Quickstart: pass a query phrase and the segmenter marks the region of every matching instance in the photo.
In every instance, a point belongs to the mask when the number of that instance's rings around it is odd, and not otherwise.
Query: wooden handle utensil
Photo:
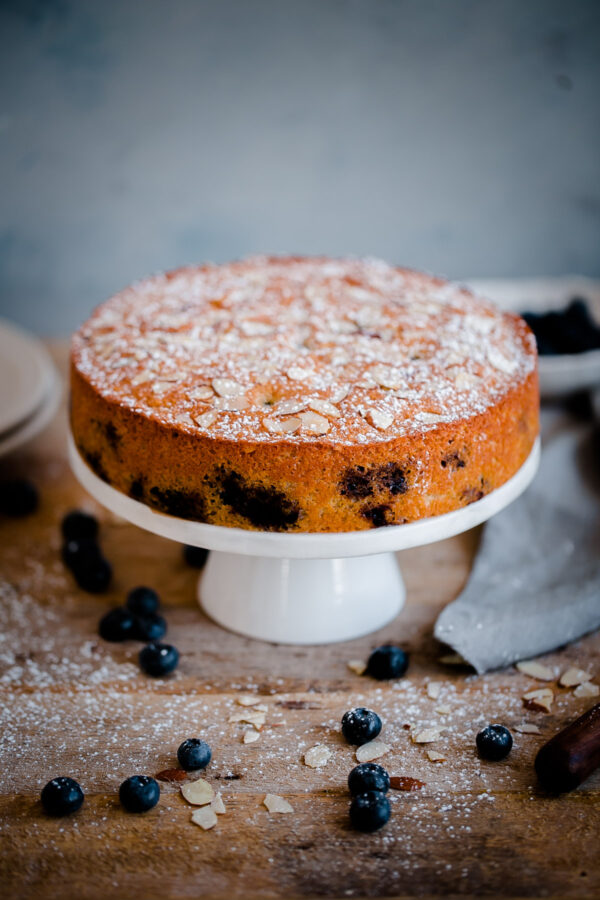
[[[550,791],[561,792],[572,790],[588,778],[600,765],[600,702],[574,722],[556,735],[538,751],[535,761],[535,769],[539,780],[544,788]]]

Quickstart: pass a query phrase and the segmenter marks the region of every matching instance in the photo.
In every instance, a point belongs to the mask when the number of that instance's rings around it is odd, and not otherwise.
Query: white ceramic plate
[[[542,312],[564,308],[574,296],[585,298],[592,317],[600,324],[600,282],[582,277],[566,277],[550,279],[529,279],[507,280],[501,279],[479,280],[469,280],[469,285],[478,293],[490,299],[502,308],[520,312]],[[539,357],[540,390],[542,397],[547,398],[563,396],[574,392],[592,389],[600,385],[600,349],[582,353]]]
[[[18,327],[4,320],[0,320],[0,437],[24,423],[39,408],[43,398],[48,391],[54,375],[54,368],[46,350],[41,343]]]
[[[0,457],[12,452],[33,438],[47,426],[53,418],[58,408],[62,393],[62,383],[50,359],[50,381],[46,392],[43,396],[38,408],[23,422],[16,428],[4,435],[0,436]]]

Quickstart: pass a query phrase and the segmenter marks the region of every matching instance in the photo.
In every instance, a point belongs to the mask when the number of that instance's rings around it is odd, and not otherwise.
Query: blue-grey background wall
[[[131,280],[155,270],[207,259],[219,261],[257,251],[373,255],[455,277],[498,275],[600,273],[600,2],[594,0],[157,0],[0,0],[0,312],[42,333],[61,334],[77,326],[94,305]]]

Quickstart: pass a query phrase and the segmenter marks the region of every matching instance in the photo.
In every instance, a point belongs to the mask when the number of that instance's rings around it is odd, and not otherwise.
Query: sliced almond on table
[[[358,675],[363,675],[366,670],[367,665],[364,661],[360,660],[351,660],[347,662],[347,667],[353,672]]]
[[[199,779],[181,786],[181,792],[184,798],[190,803],[194,805],[201,806],[208,804],[213,800],[215,793],[211,785],[205,779]]]
[[[578,698],[590,698],[600,696],[600,688],[598,685],[591,682],[584,682],[576,687],[573,693]]]
[[[434,742],[440,739],[442,735],[440,728],[428,728],[422,729],[411,734],[411,738],[414,743],[429,743]]]
[[[266,719],[266,715],[264,711],[255,710],[251,708],[248,712],[233,713],[228,720],[229,723],[244,723],[252,725],[259,731],[265,723]]]
[[[518,733],[525,734],[540,734],[540,730],[538,726],[534,724],[526,723],[522,723],[514,726],[514,730]]]
[[[202,808],[194,811],[191,817],[191,821],[195,824],[199,826],[204,830],[208,830],[214,827],[217,823],[217,816],[214,810],[209,806],[205,806]]]
[[[446,762],[446,757],[442,754],[437,751],[433,750],[426,750],[427,756],[431,762],[437,763]]]
[[[221,815],[226,813],[226,808],[223,801],[221,793],[218,791],[214,798],[211,802],[210,807],[216,814]]]
[[[552,706],[554,696],[552,690],[548,688],[539,689],[531,691],[522,696],[525,707],[532,710],[549,712]]]
[[[562,674],[559,679],[559,685],[563,687],[574,687],[590,681],[593,677],[592,674],[575,667],[571,667]]]
[[[428,682],[426,689],[429,698],[435,700],[439,697],[441,690],[442,684],[439,682]]]
[[[242,740],[244,744],[248,744],[253,743],[259,740],[260,736],[260,732],[254,729],[250,729],[245,731],[243,735]]]
[[[373,740],[359,747],[356,752],[356,758],[359,763],[367,762],[379,758],[384,755],[390,750],[390,746],[382,741],[377,740]]]
[[[451,713],[451,707],[448,705],[441,705],[437,707],[436,708],[436,712],[441,715],[447,715]]]
[[[260,696],[252,695],[241,695],[235,698],[235,702],[239,705],[245,707],[250,707],[255,706],[260,703],[262,699]]]
[[[548,667],[534,660],[527,660],[517,662],[515,667],[522,673],[529,676],[542,681],[553,681],[555,677],[554,672]]]
[[[312,768],[316,768],[325,765],[330,759],[332,755],[332,751],[328,747],[323,744],[318,744],[309,749],[304,755],[304,764]]]
[[[272,813],[294,813],[293,807],[283,797],[269,793],[264,798],[263,802],[268,811]]]

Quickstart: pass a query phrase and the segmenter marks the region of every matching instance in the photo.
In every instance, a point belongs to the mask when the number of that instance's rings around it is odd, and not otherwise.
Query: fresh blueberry
[[[62,555],[63,561],[67,567],[73,571],[87,568],[95,563],[102,558],[102,552],[99,546],[94,539],[82,538],[71,538],[64,543],[62,550]]]
[[[399,647],[392,645],[382,645],[374,650],[371,654],[368,660],[366,672],[373,677],[380,680],[398,678],[404,675],[408,667],[409,658],[408,654]]]
[[[345,713],[341,721],[343,734],[349,744],[361,745],[375,738],[381,732],[382,724],[380,717],[374,712],[365,708],[355,708]]]
[[[85,539],[95,541],[98,535],[98,520],[92,515],[79,510],[74,510],[65,515],[62,521],[61,526],[62,533],[65,541]]]
[[[206,563],[209,551],[206,549],[185,544],[183,552],[185,561],[191,567],[200,569],[203,568]]]
[[[180,764],[183,769],[188,770],[204,769],[210,762],[212,755],[211,748],[205,741],[195,738],[185,739],[179,747],[177,753],[177,757]]]
[[[179,661],[179,651],[173,646],[168,644],[156,642],[150,643],[140,651],[139,658],[140,666],[144,672],[153,677],[161,677],[167,675],[175,669]]]
[[[142,775],[134,775],[125,780],[121,785],[119,791],[120,802],[127,811],[134,813],[138,813],[145,812],[153,808],[158,802],[160,795],[160,789],[156,780],[150,776]]]
[[[100,620],[99,627],[99,634],[105,640],[111,642],[120,642],[131,639],[134,635],[135,618],[131,612],[124,608],[116,608],[111,610]]]
[[[127,596],[126,604],[128,608],[134,613],[141,616],[147,616],[155,614],[158,610],[159,606],[159,596],[156,591],[149,587],[144,586],[140,586],[131,590]]]
[[[73,572],[76,581],[79,587],[89,593],[102,593],[108,589],[112,576],[112,568],[108,562],[101,556],[98,559],[90,561],[83,565],[74,567]]]
[[[146,643],[159,640],[166,634],[167,628],[167,624],[164,618],[156,614],[151,615],[134,615],[134,626],[132,635],[134,639],[142,641]]]
[[[504,759],[509,753],[513,744],[512,736],[509,730],[504,726],[497,724],[488,726],[476,735],[476,744],[479,755],[482,759],[493,761],[498,761]]]
[[[60,776],[53,779],[46,784],[41,793],[41,801],[45,810],[49,815],[62,816],[75,812],[80,808],[84,800],[84,794],[79,784],[73,778]]]
[[[24,479],[17,479],[1,483],[0,485],[0,513],[12,517],[20,517],[28,515],[34,512],[37,508],[39,504],[39,497],[37,489],[32,483]]]
[[[355,796],[366,792],[373,791],[387,793],[390,788],[390,780],[388,772],[381,766],[375,763],[368,762],[360,764],[351,770],[348,777],[348,785],[351,795]]]
[[[391,810],[390,803],[385,793],[377,791],[368,791],[353,797],[350,807],[350,817],[353,827],[364,832],[372,832],[378,830],[386,824],[390,817]]]

